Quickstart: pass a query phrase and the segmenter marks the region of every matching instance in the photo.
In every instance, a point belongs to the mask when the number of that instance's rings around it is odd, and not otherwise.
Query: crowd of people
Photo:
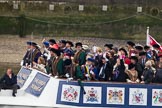
[[[154,44],[153,46],[146,46],[148,45],[143,46],[138,44],[138,45],[131,41],[127,41],[125,44],[125,47],[118,48],[113,46],[113,44],[105,44],[103,48],[96,46],[89,48],[85,45],[80,42],[75,43],[75,44],[71,41],[65,40],[61,40],[57,42],[53,39],[51,39],[42,41],[43,51],[37,43],[33,42],[27,42],[27,50],[21,63],[22,66],[31,67],[45,73],[50,75],[56,78],[65,78],[77,80],[77,79],[91,81],[112,81],[117,82],[140,83],[146,83],[144,84],[153,83],[162,83],[162,53],[158,44]]]

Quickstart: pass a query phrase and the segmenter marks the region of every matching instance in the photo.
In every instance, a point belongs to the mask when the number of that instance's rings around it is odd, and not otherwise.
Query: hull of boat
[[[77,107],[75,106],[84,107],[132,107],[161,107],[162,105],[162,85],[148,84],[150,85],[144,84],[130,84],[122,83],[100,82],[86,82],[78,83],[78,81],[68,81],[64,79],[56,79],[34,69],[29,69],[22,67],[18,75],[18,84],[19,84],[21,88],[19,89],[16,97],[12,97],[12,91],[10,90],[2,90],[0,93],[0,105],[26,106],[45,107]]]

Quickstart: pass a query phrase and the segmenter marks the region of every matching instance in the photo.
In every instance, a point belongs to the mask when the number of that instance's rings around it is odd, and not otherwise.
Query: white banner
[[[102,88],[100,87],[93,87],[89,86],[88,88],[88,86],[84,86],[84,91],[85,89],[86,94],[84,94],[83,99],[83,103],[87,103],[96,104],[101,104],[101,100],[102,94],[101,96]]]
[[[124,105],[125,90],[125,88],[117,87],[116,87],[107,87],[107,104],[117,104]]]
[[[142,105],[146,106],[147,104],[147,89],[143,88],[129,88],[129,105]]]
[[[152,106],[162,106],[162,89],[152,89]]]
[[[68,102],[79,103],[80,93],[80,86],[70,85],[63,85],[62,87],[61,100],[62,101]]]

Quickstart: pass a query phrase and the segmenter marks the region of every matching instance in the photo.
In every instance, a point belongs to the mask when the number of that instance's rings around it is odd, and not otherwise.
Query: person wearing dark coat
[[[59,77],[63,77],[65,75],[64,70],[64,65],[63,58],[62,58],[60,50],[57,50],[53,48],[50,49],[51,56],[54,56],[55,60],[54,58],[54,61],[52,61],[52,76]]]
[[[131,56],[130,60],[131,58],[131,63],[135,65],[135,70],[137,70],[138,74],[138,78],[140,81],[141,79],[142,81],[141,76],[143,73],[143,69],[141,64],[139,63],[138,62],[138,58],[135,56]]]
[[[12,89],[13,91],[12,96],[15,97],[16,97],[17,90],[18,88],[17,81],[17,77],[18,76],[14,75],[14,72],[13,74],[11,69],[7,69],[7,71],[0,80],[0,92],[2,88],[3,89]]]
[[[117,59],[117,62],[114,66],[113,72],[112,81],[117,82],[126,82],[126,76],[127,76],[125,72],[125,67],[123,59]]]
[[[142,70],[144,70],[145,66],[145,64],[148,60],[146,56],[146,52],[140,52],[139,55],[138,63],[142,66]]]
[[[154,79],[154,83],[162,83],[162,63],[160,63],[156,71],[155,78]]]
[[[153,69],[152,68],[152,64],[150,60],[146,62],[144,72],[143,70],[143,75],[141,77],[142,80],[141,83],[149,84],[150,83],[153,81],[154,73]]]
[[[30,60],[31,58],[32,62],[34,62],[38,63],[38,58],[42,55],[41,51],[37,48],[37,44],[34,42],[32,42],[31,45],[31,53]]]
[[[78,42],[78,44],[77,42],[75,46],[77,51],[76,52],[74,56],[73,61],[74,63],[79,65],[80,66],[84,65],[86,62],[86,54],[84,50],[82,48],[82,43]]]
[[[38,59],[42,54],[40,50],[35,42],[28,42],[30,43],[26,43],[30,45],[29,53],[28,51],[27,54],[28,52],[27,56],[27,60],[29,61],[25,62],[25,64],[23,65],[29,66],[27,65],[33,66],[32,62],[33,64],[33,62],[38,63]]]
[[[109,60],[104,57],[102,57],[102,65],[99,72],[99,80],[104,81],[110,81],[111,80],[113,67],[109,61]]]
[[[21,63],[22,66],[25,66],[30,64],[30,54],[31,42],[29,41],[25,43],[27,44],[27,50],[25,54]]]

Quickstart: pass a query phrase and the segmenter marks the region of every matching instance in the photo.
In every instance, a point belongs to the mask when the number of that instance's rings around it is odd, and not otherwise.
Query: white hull
[[[162,86],[160,85],[130,84],[123,84],[99,82],[83,82],[83,83],[85,90],[88,90],[88,88],[96,88],[97,92],[95,95],[97,96],[97,101],[95,102],[84,100],[87,99],[87,98],[89,91],[86,91],[86,95],[83,94],[83,91],[76,81],[67,82],[66,80],[58,79],[56,79],[47,75],[36,70],[32,69],[31,73],[24,84],[21,89],[19,89],[17,94],[16,97],[12,97],[12,91],[10,90],[1,90],[0,95],[0,105],[4,105],[23,106],[29,107],[27,106],[42,107],[77,107],[75,106],[82,107],[129,107],[129,105],[136,107],[150,107],[154,106],[158,107],[162,107],[162,102],[156,103],[153,97],[153,93],[155,90],[160,91],[162,91]],[[38,73],[49,77],[49,80],[45,87],[40,96],[37,97],[30,93],[27,93],[26,90],[29,86]],[[108,96],[109,95],[108,91],[109,89],[113,89],[118,91],[118,89],[123,90],[122,95],[121,94],[122,99],[120,103],[119,101],[114,102],[113,98]],[[63,94],[67,87],[71,87],[75,88],[75,91],[78,87],[77,93],[78,93],[76,100],[66,97],[66,99],[64,94]],[[130,96],[133,96],[130,91],[135,89],[137,89],[137,91],[141,91],[142,95],[138,103],[133,103],[137,101],[132,101],[133,98]],[[117,100],[121,99],[118,97],[116,97]],[[111,100],[107,100],[111,98],[113,99]]]

